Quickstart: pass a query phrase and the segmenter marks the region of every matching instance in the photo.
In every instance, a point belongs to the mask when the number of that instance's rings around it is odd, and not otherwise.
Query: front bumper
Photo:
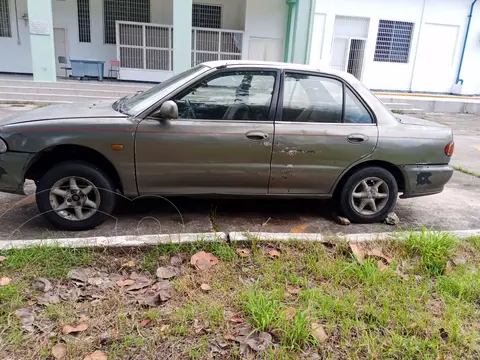
[[[454,170],[448,165],[406,165],[401,167],[405,180],[405,191],[400,197],[401,199],[437,194],[443,191],[444,187],[452,177]]]
[[[24,176],[27,165],[33,154],[25,153],[7,152],[3,154],[0,154],[0,192],[25,195],[24,188]]]

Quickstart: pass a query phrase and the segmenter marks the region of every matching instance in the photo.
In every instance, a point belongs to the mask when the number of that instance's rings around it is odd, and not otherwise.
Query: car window
[[[176,102],[179,109],[179,119],[185,119],[226,120],[268,120],[276,76],[276,71],[229,71],[220,73],[184,92],[173,99]]]
[[[370,124],[374,122],[370,114],[364,106],[354,94],[347,87],[345,90],[345,106],[344,123],[366,123]]]
[[[337,80],[319,76],[314,76],[302,74],[287,73],[285,77],[284,88],[282,121],[303,122],[336,123],[342,123],[343,101],[343,84]]]

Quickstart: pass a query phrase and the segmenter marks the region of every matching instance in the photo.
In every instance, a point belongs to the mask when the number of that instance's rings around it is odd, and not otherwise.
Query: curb
[[[174,234],[144,235],[137,236],[133,235],[129,236],[96,237],[35,240],[0,240],[0,250],[19,249],[34,246],[58,246],[68,248],[113,247],[123,247],[148,246],[166,244],[182,244],[198,242],[228,241],[233,242],[244,242],[251,241],[252,237],[256,238],[259,241],[287,241],[294,240],[317,242],[327,242],[334,237],[339,238],[347,242],[369,242],[387,240],[396,240],[401,241],[406,239],[412,232],[371,233],[357,234],[347,234],[325,235],[317,233],[309,234],[304,234],[255,232],[251,233],[247,232],[232,232],[228,233],[220,232],[214,233],[196,233]],[[480,236],[480,229],[466,230],[444,231],[461,239],[477,236]],[[415,234],[421,234],[421,231],[416,231]]]

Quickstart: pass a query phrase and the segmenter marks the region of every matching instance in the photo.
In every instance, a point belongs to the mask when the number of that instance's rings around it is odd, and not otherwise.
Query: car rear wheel
[[[69,231],[77,231],[93,229],[104,222],[114,209],[116,197],[115,188],[109,178],[99,169],[87,163],[81,162],[65,162],[59,164],[47,172],[38,182],[36,198],[38,209],[44,217],[57,227]]]
[[[368,167],[360,170],[351,175],[346,182],[343,187],[340,194],[340,205],[342,213],[350,220],[357,223],[370,223],[383,221],[392,210],[396,203],[398,195],[398,186],[396,181],[392,174],[385,169],[378,167]]]

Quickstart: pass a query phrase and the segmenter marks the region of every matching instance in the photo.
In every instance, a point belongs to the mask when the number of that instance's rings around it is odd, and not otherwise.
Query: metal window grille
[[[150,21],[150,0],[104,0],[104,40],[105,44],[116,44],[116,21],[127,21],[149,23]]]
[[[243,42],[243,32],[231,30],[222,30],[199,28],[192,28],[192,67],[202,62],[220,60],[240,60],[241,58]]]
[[[9,9],[9,0],[0,0],[0,37],[12,37],[11,30],[10,14]]]
[[[217,5],[193,4],[192,11],[192,27],[209,28],[221,28],[221,19],[222,7]]]
[[[79,38],[79,42],[90,43],[91,41],[90,15],[90,0],[77,0],[78,22]]]
[[[414,23],[407,22],[384,20],[380,20],[375,52],[374,61],[402,63],[408,63]]]

